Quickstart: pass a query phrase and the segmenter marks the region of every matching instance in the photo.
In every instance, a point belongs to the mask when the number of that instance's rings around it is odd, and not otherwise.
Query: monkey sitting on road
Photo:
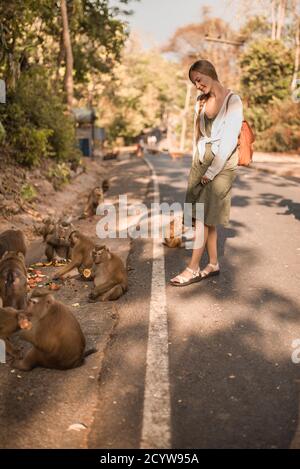
[[[25,258],[26,254],[26,243],[24,235],[22,231],[18,230],[7,230],[0,234],[0,259],[4,254],[4,253],[8,251],[21,252],[24,256]]]
[[[2,301],[0,298],[0,339],[5,341],[6,348],[6,352],[10,355],[15,358],[19,358],[19,353],[13,346],[9,341],[9,337],[20,329],[29,329],[31,325],[30,322],[24,313],[17,310],[9,307],[3,308]]]
[[[89,300],[95,300],[97,299],[101,301],[116,300],[128,290],[128,278],[126,269],[120,257],[115,254],[110,252],[108,248],[104,246],[96,246],[93,252],[93,259],[92,276],[94,283],[94,287],[89,296]]]
[[[175,220],[172,220],[170,223],[170,236],[165,238],[164,239],[163,244],[171,248],[184,247],[185,243],[182,239],[182,237],[180,236],[176,236],[175,233]]]
[[[16,309],[24,309],[27,303],[27,271],[25,265],[25,260],[24,255],[20,252],[15,252],[9,251],[3,255],[0,261],[0,297],[2,298],[4,307],[10,306]]]
[[[74,226],[70,222],[66,221],[62,221],[55,224],[54,228],[52,232],[46,236],[45,242],[46,242],[45,254],[49,262],[54,261],[56,257],[66,259],[71,259],[71,248],[69,238],[70,233],[74,230]]]
[[[32,326],[30,329],[24,330],[20,333],[20,338],[25,340],[33,345],[22,360],[18,360],[14,362],[14,366],[21,370],[28,371],[37,366],[56,369],[69,369],[77,367],[83,364],[85,356],[95,352],[95,348],[84,353],[86,343],[82,330],[77,320],[69,308],[65,305],[55,300],[54,296],[44,293],[36,297],[32,296],[25,314],[29,317]]]
[[[69,263],[61,269],[54,275],[53,279],[58,279],[63,278],[63,276],[75,268],[77,268],[80,274],[82,274],[84,270],[92,267],[93,261],[92,252],[95,246],[95,243],[85,236],[76,230],[69,235],[69,240],[72,251],[71,258],[71,262]]]

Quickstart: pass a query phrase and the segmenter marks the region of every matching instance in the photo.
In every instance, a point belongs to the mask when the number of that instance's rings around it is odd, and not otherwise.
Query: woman
[[[189,78],[196,87],[203,94],[197,99],[195,120],[193,161],[189,176],[185,203],[192,203],[193,227],[197,220],[196,209],[196,203],[204,203],[204,241],[201,247],[194,248],[190,262],[183,272],[171,279],[171,284],[175,286],[185,286],[211,276],[219,274],[220,270],[218,262],[217,247],[217,224],[228,226],[229,222],[231,199],[231,188],[236,175],[238,160],[237,143],[243,120],[243,105],[239,96],[223,86],[220,82],[215,68],[212,63],[206,60],[199,60],[192,65],[189,71]],[[199,265],[206,246],[209,257],[209,264],[201,271]],[[199,222],[194,237],[199,239]]]

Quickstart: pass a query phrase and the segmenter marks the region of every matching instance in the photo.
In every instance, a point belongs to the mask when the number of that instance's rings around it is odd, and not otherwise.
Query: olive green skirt
[[[231,189],[237,173],[238,157],[238,151],[236,148],[227,160],[223,169],[217,174],[213,180],[204,185],[200,182],[207,170],[212,160],[213,156],[211,152],[211,144],[208,143],[203,162],[199,161],[198,153],[196,153],[189,175],[185,203],[192,204],[191,209],[193,226],[197,217],[196,208],[196,203],[204,203],[204,224],[209,225],[216,225],[221,224],[225,226],[229,225],[231,201]]]

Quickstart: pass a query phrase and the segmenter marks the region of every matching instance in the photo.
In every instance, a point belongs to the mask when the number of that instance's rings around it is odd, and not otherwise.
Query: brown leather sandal
[[[209,263],[208,266],[210,266],[215,270],[208,272],[208,271],[204,269],[205,270],[200,271],[201,279],[202,279],[218,275],[220,274],[220,270],[218,262],[217,264],[215,264]]]
[[[189,279],[188,279],[181,275],[178,275],[174,278],[176,278],[180,281],[174,281],[170,280],[170,283],[172,286],[181,287],[195,283],[201,281],[202,277],[201,276],[201,272],[199,267],[196,272],[191,269],[192,268],[186,267],[186,269],[184,269],[191,273],[192,273],[193,277]]]

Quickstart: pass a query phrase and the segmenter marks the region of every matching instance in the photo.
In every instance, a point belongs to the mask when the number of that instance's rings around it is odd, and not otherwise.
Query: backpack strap
[[[226,107],[226,113],[227,113],[229,102],[230,99],[234,93],[232,91],[230,94],[229,92],[229,97],[227,98]]]

